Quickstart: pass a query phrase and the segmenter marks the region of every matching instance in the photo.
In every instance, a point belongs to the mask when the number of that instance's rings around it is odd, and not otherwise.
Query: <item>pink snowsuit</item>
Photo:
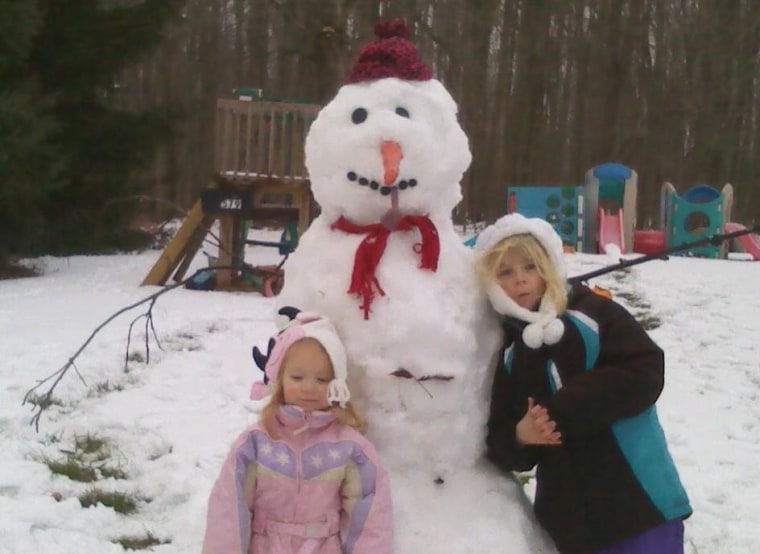
[[[202,554],[385,554],[391,552],[392,534],[392,511],[387,473],[380,465],[373,445],[357,431],[336,421],[333,414],[326,412],[307,413],[294,406],[280,406],[276,414],[276,429],[280,438],[275,440],[259,425],[249,428],[234,442],[210,495]]]

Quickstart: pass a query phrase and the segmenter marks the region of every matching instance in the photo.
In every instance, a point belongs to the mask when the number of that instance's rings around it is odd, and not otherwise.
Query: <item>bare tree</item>
[[[660,185],[668,180],[682,189],[699,182],[719,187],[731,181],[741,202],[736,202],[736,219],[749,221],[760,217],[758,185],[760,104],[760,3],[750,0],[591,0],[582,3],[557,0],[306,0],[189,0],[182,25],[177,25],[159,53],[124,74],[121,102],[138,108],[168,106],[179,122],[179,134],[157,157],[153,170],[138,178],[155,181],[156,196],[188,207],[213,172],[213,117],[216,98],[230,95],[234,87],[251,86],[263,89],[266,97],[326,103],[342,84],[358,48],[373,38],[373,24],[380,18],[404,17],[422,54],[459,104],[461,120],[471,142],[474,160],[463,182],[464,198],[457,215],[463,219],[494,218],[505,210],[505,188],[516,184],[579,185],[586,170],[607,160],[627,164],[640,176],[639,222],[658,219]]]

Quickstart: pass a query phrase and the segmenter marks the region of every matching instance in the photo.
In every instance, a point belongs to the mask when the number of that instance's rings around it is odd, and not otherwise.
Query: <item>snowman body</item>
[[[306,158],[313,194],[321,210],[286,263],[284,286],[277,303],[324,314],[334,321],[348,354],[348,382],[353,400],[369,421],[369,435],[390,473],[396,525],[396,552],[421,552],[420,545],[445,539],[452,552],[467,552],[467,538],[456,522],[476,520],[482,531],[492,537],[495,550],[509,546],[514,553],[550,552],[547,542],[536,525],[520,487],[483,462],[490,386],[501,341],[499,325],[475,276],[473,255],[453,226],[451,212],[461,198],[459,182],[471,159],[467,138],[456,120],[456,104],[437,80],[414,81],[386,78],[347,85],[319,113],[306,138]],[[439,249],[436,268],[421,267],[422,231],[416,227],[389,231],[373,275],[371,301],[349,290],[366,232],[350,232],[335,226],[341,217],[360,227],[381,225],[388,230],[404,215],[425,216],[436,229]],[[484,514],[464,513],[473,503],[484,506]]]
[[[472,254],[454,228],[450,213],[461,197],[459,179],[471,160],[467,139],[456,120],[456,105],[439,81],[410,82],[392,78],[344,86],[313,122],[305,145],[312,190],[322,209],[285,265],[285,284],[278,303],[324,313],[336,323],[349,355],[349,384],[354,399],[367,415],[377,447],[392,452],[394,465],[416,468],[420,463],[418,451],[423,446],[431,473],[445,473],[453,467],[471,464],[482,455],[490,369],[499,345],[498,325],[491,315],[474,275]],[[390,231],[375,272],[376,283],[368,311],[362,310],[362,296],[348,292],[357,252],[368,233],[351,233],[333,227],[340,216],[360,226],[380,223],[390,210],[398,215],[412,214],[428,216],[437,232],[440,249],[435,270],[420,267],[421,232],[417,228]],[[383,166],[382,143],[396,143],[402,156],[391,171],[397,171],[395,182],[407,182],[406,188],[384,193],[380,190],[388,167]],[[450,420],[445,436],[439,436],[424,423],[432,418]],[[395,431],[402,424],[406,432],[398,437]]]
[[[490,372],[498,342],[498,323],[491,319],[472,272],[472,258],[455,232],[440,225],[441,252],[436,272],[420,269],[414,251],[418,239],[415,231],[397,232],[391,234],[376,276],[385,294],[376,296],[366,320],[357,296],[347,293],[356,250],[363,237],[333,230],[321,215],[304,235],[297,252],[287,261],[286,286],[281,296],[284,303],[324,314],[333,320],[345,344],[349,360],[349,386],[353,400],[367,417],[370,427],[370,437],[380,450],[391,453],[393,464],[401,468],[427,466],[433,479],[461,465],[471,465],[483,452]],[[301,264],[300,253],[319,252],[317,263],[311,256]],[[448,420],[450,425],[430,427],[425,422]],[[419,453],[421,449],[427,453],[422,460]]]

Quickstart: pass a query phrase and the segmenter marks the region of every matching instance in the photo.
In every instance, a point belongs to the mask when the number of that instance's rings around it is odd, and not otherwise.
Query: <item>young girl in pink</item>
[[[346,383],[346,353],[331,321],[317,315],[302,312],[270,342],[268,358],[256,352],[257,361],[265,361],[265,381],[274,390],[257,424],[243,432],[233,444],[210,495],[203,554],[306,554],[391,553],[392,515],[388,478],[371,443],[361,434],[367,429],[363,419],[349,401],[350,396]],[[266,385],[257,382],[252,390],[252,398],[263,397]]]

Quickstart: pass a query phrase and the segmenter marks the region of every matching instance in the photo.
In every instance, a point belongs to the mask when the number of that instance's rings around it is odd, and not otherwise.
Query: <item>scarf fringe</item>
[[[357,248],[355,255],[350,285],[347,292],[358,295],[361,299],[360,307],[364,314],[364,319],[369,319],[370,308],[377,291],[381,296],[386,295],[376,276],[376,271],[386,247],[388,238],[393,231],[408,231],[415,228],[419,230],[421,237],[421,242],[414,245],[413,250],[420,255],[420,268],[436,271],[440,252],[440,243],[437,230],[435,226],[428,216],[414,215],[402,216],[393,229],[389,229],[380,223],[367,225],[358,225],[348,220],[342,216],[332,224],[331,228],[354,234],[367,233]]]

